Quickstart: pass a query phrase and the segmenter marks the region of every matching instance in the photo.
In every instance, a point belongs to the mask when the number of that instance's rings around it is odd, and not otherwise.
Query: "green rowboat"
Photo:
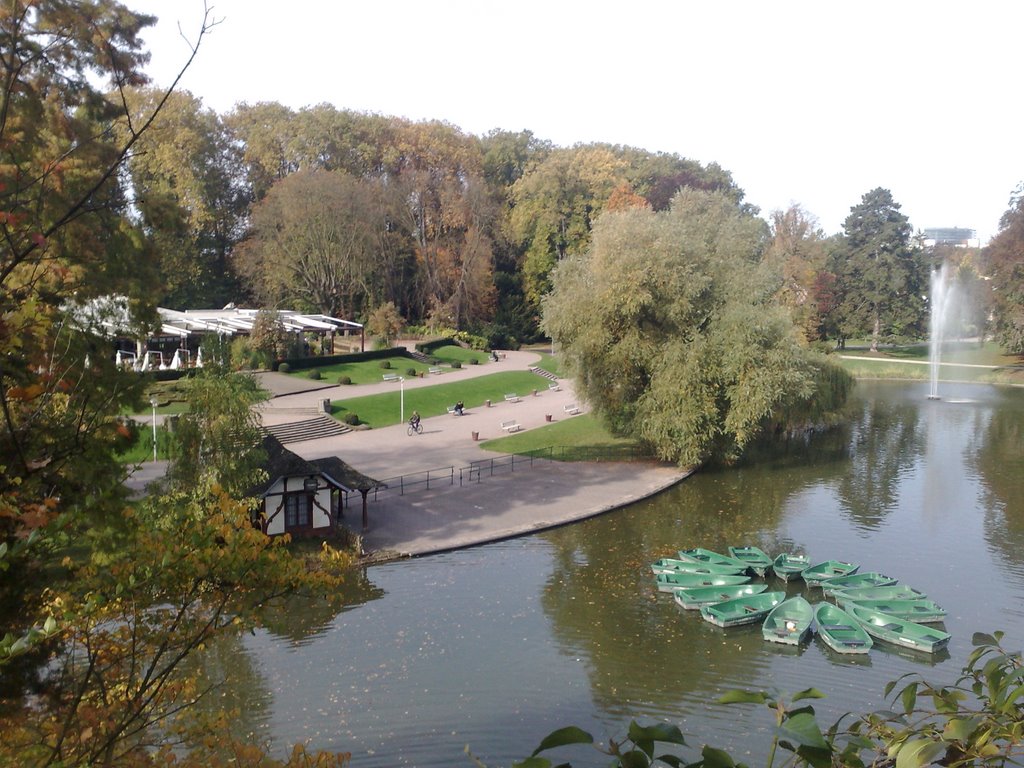
[[[927,598],[926,594],[906,585],[897,584],[885,586],[856,588],[832,591],[832,596],[837,600],[841,597],[854,600],[873,600],[877,599],[888,600],[921,599]]]
[[[767,614],[762,629],[762,635],[767,641],[791,645],[799,645],[809,636],[813,615],[813,609],[806,599],[799,595],[785,600],[777,605]]]
[[[809,587],[818,586],[823,580],[845,576],[855,573],[860,568],[858,564],[835,560],[828,560],[811,566],[801,572],[801,576]]]
[[[721,602],[702,606],[700,610],[703,618],[711,623],[721,627],[730,627],[759,622],[777,605],[787,598],[785,592],[779,591],[773,591],[728,600]]]
[[[701,562],[679,560],[670,558],[663,558],[652,563],[651,567],[654,574],[667,573],[697,573],[713,575],[741,574],[748,570],[744,564],[725,565]]]
[[[848,611],[874,638],[906,648],[929,653],[934,653],[946,647],[951,636],[944,631],[885,613],[869,609],[855,603],[850,606]]]
[[[836,598],[841,607],[848,610],[851,606],[856,605],[919,623],[933,623],[943,621],[947,615],[946,611],[933,601],[924,599],[902,600],[853,600],[843,597]]]
[[[681,550],[677,552],[678,558],[685,561],[689,561],[728,566],[736,566],[746,568],[747,564],[736,558],[718,553],[713,551],[701,548],[694,548],[686,550]]]
[[[821,602],[814,605],[814,617],[818,635],[827,646],[838,653],[845,654],[866,654],[871,649],[873,642],[870,636],[857,620],[847,612],[828,602]]]
[[[878,572],[863,572],[840,577],[832,578],[822,581],[820,585],[826,595],[834,596],[841,591],[855,589],[889,586],[897,583],[897,579]]]
[[[745,563],[758,576],[763,578],[766,574],[768,569],[772,568],[772,558],[759,548],[755,546],[746,546],[736,547],[730,546],[728,550],[731,557]]]
[[[777,577],[786,582],[790,580],[801,578],[801,572],[812,565],[806,556],[783,553],[775,558],[773,562],[773,571]]]
[[[745,574],[731,575],[713,575],[681,572],[679,573],[664,573],[655,575],[655,580],[659,591],[666,592],[671,592],[678,588],[732,586],[746,584],[751,578]]]
[[[721,602],[728,600],[763,593],[767,588],[767,584],[760,583],[729,586],[696,587],[692,588],[675,588],[673,592],[675,602],[685,609],[698,609],[705,605]]]

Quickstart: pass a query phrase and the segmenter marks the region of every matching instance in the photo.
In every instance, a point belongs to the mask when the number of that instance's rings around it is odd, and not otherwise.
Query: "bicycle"
[[[423,432],[423,427],[421,422],[417,422],[414,424],[410,423],[407,428],[407,435],[420,434]]]

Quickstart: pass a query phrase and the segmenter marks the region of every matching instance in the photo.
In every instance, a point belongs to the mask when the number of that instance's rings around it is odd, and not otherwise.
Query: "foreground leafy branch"
[[[769,707],[776,719],[765,765],[772,768],[777,765],[822,768],[830,766],[916,768],[923,765],[964,766],[993,766],[1020,765],[1024,759],[1024,666],[1020,652],[1008,652],[1002,647],[1003,632],[974,634],[972,641],[974,648],[959,678],[952,685],[934,685],[911,673],[887,684],[884,695],[891,700],[890,708],[853,717],[844,715],[823,732],[812,706],[797,703],[825,696],[814,688],[795,693],[788,703],[781,696],[763,691],[730,691],[719,699],[720,704],[755,704]],[[551,768],[555,764],[541,753],[575,745],[590,745],[613,760],[606,764],[620,768],[646,768],[657,765],[694,768],[732,768],[746,765],[736,761],[725,751],[704,745],[698,757],[687,759],[673,752],[657,753],[656,744],[687,746],[678,727],[660,724],[645,727],[633,722],[624,741],[609,740],[607,745],[599,745],[591,734],[574,726],[561,728],[546,736],[529,757],[514,764],[514,768]],[[557,768],[572,768],[572,763],[562,762]]]

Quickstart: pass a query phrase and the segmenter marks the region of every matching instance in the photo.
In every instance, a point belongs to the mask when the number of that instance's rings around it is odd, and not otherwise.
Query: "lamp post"
[[[404,377],[399,377],[400,387],[400,423],[404,423]]]
[[[157,432],[156,415],[157,399],[155,395],[152,395],[150,401],[152,408],[152,421],[153,443],[153,461],[157,462]]]

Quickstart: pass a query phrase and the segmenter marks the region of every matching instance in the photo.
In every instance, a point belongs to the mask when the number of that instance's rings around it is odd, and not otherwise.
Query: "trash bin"
[[[552,422],[552,414],[545,414],[545,421],[548,422]]]
[[[321,407],[323,412],[327,414],[331,413],[331,399],[323,399]]]
[[[485,407],[491,407],[491,401],[492,400],[489,399],[485,400]]]
[[[477,431],[472,431],[471,433],[473,441],[478,441],[479,439],[479,432]]]

